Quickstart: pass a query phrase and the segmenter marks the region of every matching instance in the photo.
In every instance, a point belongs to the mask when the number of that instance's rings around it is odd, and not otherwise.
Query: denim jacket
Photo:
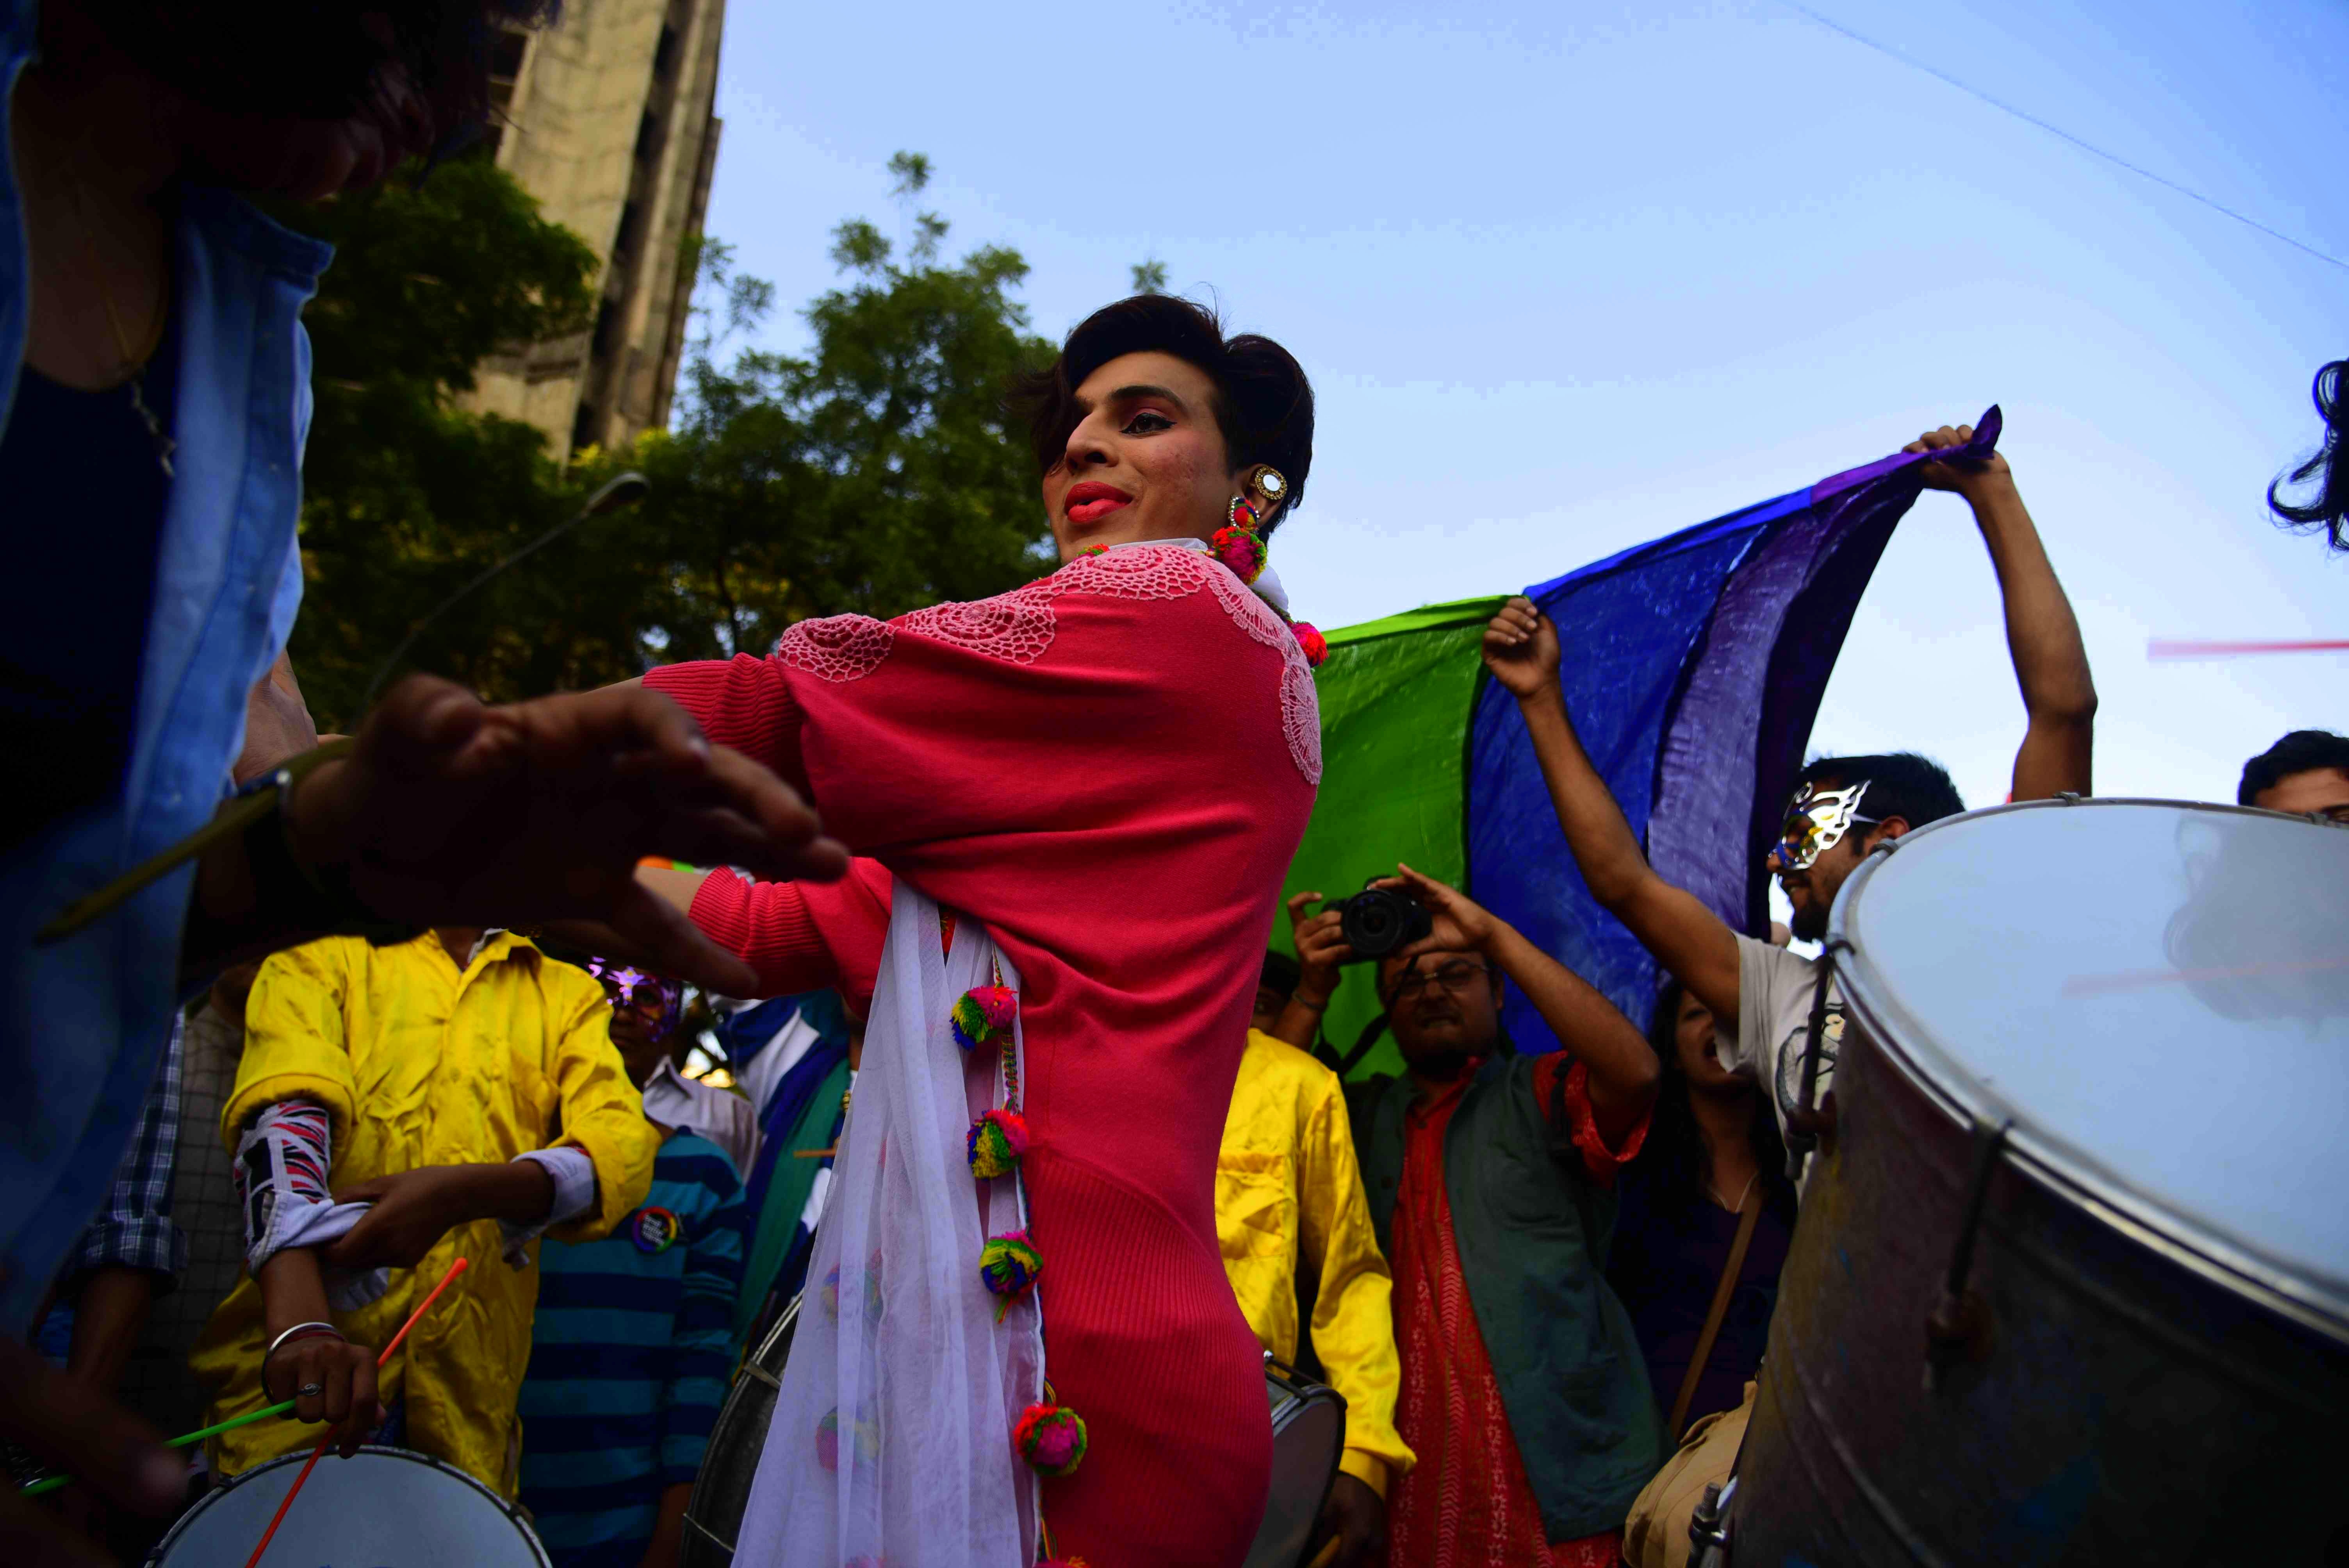
[[[235,196],[193,187],[180,193],[171,316],[179,345],[175,468],[156,559],[122,561],[124,573],[153,572],[155,587],[128,769],[112,800],[48,825],[17,845],[0,870],[0,1331],[18,1334],[85,1224],[100,1211],[171,1032],[182,925],[192,886],[192,868],[182,868],[67,941],[36,949],[33,934],[66,906],[204,824],[223,798],[243,737],[247,694],[285,645],[303,583],[296,535],[301,453],[311,414],[309,346],[298,315],[332,254],[329,245],[281,230]],[[13,403],[27,333],[28,255],[9,129],[14,92],[36,44],[33,0],[0,0],[0,429]],[[106,593],[101,583],[19,584],[19,592]],[[72,527],[72,519],[10,517],[9,528]]]

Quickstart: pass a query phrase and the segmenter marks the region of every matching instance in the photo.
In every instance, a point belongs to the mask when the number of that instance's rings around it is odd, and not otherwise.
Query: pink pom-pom
[[[1244,528],[1228,526],[1216,531],[1210,543],[1216,559],[1245,583],[1253,583],[1261,573],[1266,562],[1266,545],[1258,536]]]
[[[1326,637],[1309,623],[1300,621],[1294,624],[1293,630],[1301,650],[1309,666],[1319,668],[1327,657],[1329,650]]]

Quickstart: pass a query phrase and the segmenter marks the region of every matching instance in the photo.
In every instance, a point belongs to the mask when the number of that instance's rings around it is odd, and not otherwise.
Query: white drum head
[[[549,1568],[549,1558],[517,1510],[470,1476],[427,1455],[370,1445],[347,1460],[332,1452],[321,1459],[269,1545],[261,1568],[317,1568],[318,1564],[358,1564],[371,1568]],[[208,1568],[247,1562],[309,1454],[307,1449],[256,1467],[208,1495],[177,1523],[148,1560],[150,1568]]]
[[[2014,1148],[2119,1217],[2349,1325],[2349,830],[2240,808],[2115,800],[2007,806],[1933,823],[1855,872],[1838,898],[1831,929],[1853,946],[1837,959],[1850,1003],[1893,1058],[1964,1115],[2014,1120]]]

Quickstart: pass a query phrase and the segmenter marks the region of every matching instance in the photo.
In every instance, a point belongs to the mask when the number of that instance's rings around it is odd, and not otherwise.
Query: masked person
[[[1310,1346],[1324,1377],[1347,1402],[1344,1448],[1321,1522],[1338,1549],[1322,1568],[1350,1568],[1384,1560],[1384,1499],[1414,1461],[1393,1425],[1399,1375],[1392,1315],[1392,1277],[1377,1243],[1358,1164],[1342,1087],[1333,1071],[1273,1031],[1299,985],[1299,965],[1284,954],[1268,952],[1217,1160],[1216,1222],[1226,1273],[1257,1340],[1277,1361],[1294,1367],[1299,1357],[1301,1308],[1309,1306]],[[1300,1296],[1304,1281],[1312,1284],[1309,1304]]]
[[[337,1422],[347,1449],[374,1433],[446,1460],[511,1497],[516,1489],[516,1398],[529,1354],[539,1236],[601,1237],[643,1203],[659,1140],[611,1042],[612,1010],[598,982],[512,933],[443,928],[405,944],[378,947],[358,937],[326,938],[264,962],[247,1001],[245,1049],[222,1119],[245,1210],[248,1276],[216,1311],[191,1360],[212,1396],[207,1425],[292,1396],[298,1421],[260,1421],[209,1439],[213,1470],[229,1476],[316,1440],[301,1421]],[[375,1355],[460,1255],[471,1264],[378,1375]]]
[[[678,1562],[690,1491],[726,1395],[736,1350],[731,1326],[743,1258],[746,1214],[738,1169],[725,1149],[690,1129],[665,1124],[647,1093],[645,1116],[659,1145],[645,1202],[601,1240],[543,1244],[529,1367],[519,1398],[523,1428],[520,1496],[556,1568],[669,1568]],[[612,1003],[612,1037],[631,1081],[642,1088],[673,1062],[672,1045],[682,1018],[681,986],[636,968],[598,959],[589,965]]]
[[[1390,1563],[1400,1568],[1486,1561],[1554,1568],[1614,1568],[1624,1511],[1661,1460],[1659,1421],[1630,1321],[1604,1278],[1615,1217],[1614,1176],[1643,1141],[1660,1068],[1642,1034],[1588,985],[1464,894],[1402,866],[1395,882],[1429,913],[1429,935],[1378,960],[1380,991],[1405,1071],[1350,1087],[1350,1109],[1372,1216],[1393,1272],[1395,1334],[1403,1375],[1396,1426],[1418,1460],[1389,1499]],[[1298,926],[1302,991],[1326,998],[1351,953],[1334,909]],[[1516,1056],[1500,1029],[1503,984],[1517,985],[1566,1048],[1540,1056]]]
[[[1814,959],[1738,933],[1692,894],[1658,876],[1576,736],[1557,686],[1560,629],[1520,598],[1496,614],[1484,639],[1484,657],[1495,680],[1516,697],[1572,854],[1590,892],[1721,1024],[1723,1065],[1758,1079],[1784,1131],[1796,1107],[1816,976]],[[2004,454],[1962,465],[1929,461],[1917,469],[1926,487],[1956,490],[1971,504],[2002,590],[2008,639],[2028,719],[2013,768],[2013,799],[2090,792],[2095,691],[2077,623],[2017,490]],[[1767,858],[1792,906],[1792,934],[1808,942],[1822,938],[1837,892],[1874,845],[1965,809],[1945,769],[1918,754],[1897,754],[1816,758],[1801,769],[1779,842]],[[1841,1028],[1840,999],[1831,998],[1814,1101],[1832,1089],[1832,1046]],[[1930,431],[1904,449],[1919,453],[1963,447],[1974,432],[1963,426]]]

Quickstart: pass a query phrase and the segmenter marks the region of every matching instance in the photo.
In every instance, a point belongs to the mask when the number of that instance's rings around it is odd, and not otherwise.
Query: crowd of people
[[[1326,652],[1267,560],[1311,471],[1314,395],[1293,356],[1184,300],[1141,294],[1092,315],[1009,400],[1030,438],[1060,568],[994,601],[795,625],[771,655],[658,668],[625,686],[495,707],[429,676],[394,684],[347,738],[318,736],[285,651],[302,585],[295,525],[308,384],[299,311],[326,258],[228,192],[317,199],[449,150],[484,110],[486,27],[535,12],[521,0],[435,0],[371,9],[1,0],[0,475],[26,571],[108,591],[26,602],[0,650],[0,699],[43,760],[10,834],[0,1117],[0,1426],[16,1476],[73,1475],[50,1502],[0,1498],[0,1528],[29,1563],[141,1552],[214,1487],[320,1439],[416,1451],[522,1504],[557,1564],[673,1564],[722,1401],[765,1332],[800,1306],[735,1549],[746,1566],[893,1561],[1238,1563],[1266,1512],[1268,1358],[1344,1396],[1344,1442],[1319,1515],[1325,1563],[1682,1562],[1693,1491],[1743,1432],[1832,1076],[1840,1001],[1803,952],[1868,852],[1965,807],[1923,751],[1816,758],[1800,771],[1766,864],[1793,911],[1785,931],[1745,934],[1660,875],[1581,745],[1557,676],[1577,633],[1515,599],[1484,634],[1485,668],[1516,704],[1581,881],[1651,955],[1664,985],[1637,1018],[1464,892],[1400,864],[1381,884],[1425,917],[1416,940],[1357,953],[1335,900],[1288,897],[1288,954],[1267,947],[1324,765],[1312,670]],[[2079,629],[2007,464],[1957,425],[1912,443],[1919,481],[1969,503],[1997,575],[2026,721],[2011,799],[2090,793],[2095,695]],[[2349,821],[2349,738],[2302,729],[2244,765],[2240,804]],[[1402,1071],[1341,1081],[1319,1020],[1347,965],[1370,965]],[[2318,376],[2326,445],[2271,501],[2343,546],[2343,365]],[[1520,1053],[1502,1026],[1512,987],[1560,1047]],[[220,1426],[189,1451],[157,1437]]]

